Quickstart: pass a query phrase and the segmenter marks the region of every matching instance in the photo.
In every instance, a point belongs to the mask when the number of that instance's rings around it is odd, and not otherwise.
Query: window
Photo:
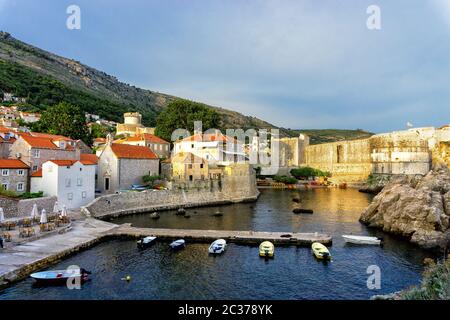
[[[72,179],[69,178],[65,179],[65,183],[66,187],[70,187],[71,185],[71,180]]]
[[[38,170],[38,166],[34,165],[32,168],[32,172],[33,170],[34,172]]]
[[[109,178],[105,178],[105,189],[107,192],[110,188],[110,180]]]
[[[189,164],[188,167],[188,169],[192,169],[192,164]]]
[[[203,170],[204,166],[203,164],[202,164],[200,164],[200,168],[202,168]]]
[[[36,158],[40,158],[40,150],[38,149],[33,149],[33,157]]]
[[[189,175],[189,181],[193,181],[193,176],[191,175]]]
[[[85,191],[82,192],[82,197],[83,199],[87,197],[87,195]]]
[[[73,198],[73,193],[68,193],[67,196],[68,200],[72,200]]]
[[[78,178],[77,181],[77,186],[82,186],[82,178]]]
[[[24,191],[24,183],[18,183],[17,186],[17,191],[20,192]]]
[[[191,144],[191,148],[193,149],[194,148],[194,144]]]
[[[2,176],[9,176],[9,169],[2,169]]]
[[[22,169],[18,169],[17,171],[17,175],[20,176],[24,176],[25,171]]]
[[[2,190],[6,190],[4,191],[8,190],[8,184],[7,183],[3,183],[2,186]]]

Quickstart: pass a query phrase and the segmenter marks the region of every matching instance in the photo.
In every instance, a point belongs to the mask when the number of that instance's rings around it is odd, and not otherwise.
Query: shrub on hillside
[[[427,259],[426,263],[427,265],[423,274],[423,278],[420,286],[413,287],[407,290],[402,293],[402,298],[406,300],[450,300],[450,261],[448,258],[444,261],[440,261],[436,263],[432,259]]]

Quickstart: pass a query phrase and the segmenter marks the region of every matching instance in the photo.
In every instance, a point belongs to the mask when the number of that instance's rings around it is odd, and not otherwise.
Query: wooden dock
[[[129,224],[124,224],[110,231],[109,235],[116,236],[123,236],[137,238],[141,238],[147,236],[154,236],[164,240],[173,240],[182,238],[189,242],[199,242],[210,243],[215,240],[220,238],[232,243],[252,245],[257,245],[266,240],[278,245],[309,246],[314,242],[318,242],[327,245],[332,245],[332,236],[318,233],[300,233],[278,232],[241,231],[215,230],[200,230],[178,229],[146,228],[139,228],[133,227]]]

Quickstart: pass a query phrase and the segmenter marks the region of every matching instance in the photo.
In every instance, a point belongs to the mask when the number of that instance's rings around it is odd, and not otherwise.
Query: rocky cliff
[[[425,248],[442,248],[448,246],[450,242],[450,230],[449,226],[450,214],[450,170],[445,166],[440,166],[431,171],[425,176],[404,176],[392,179],[390,183],[376,196],[371,204],[360,217],[360,221],[371,227],[381,228],[386,232],[401,235],[410,238],[411,242]]]

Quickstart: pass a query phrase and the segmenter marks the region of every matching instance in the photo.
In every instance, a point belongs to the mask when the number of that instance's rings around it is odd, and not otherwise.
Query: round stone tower
[[[140,124],[141,126],[142,116],[140,113],[136,112],[131,112],[129,113],[125,113],[124,116],[124,124],[135,125],[139,126]]]

